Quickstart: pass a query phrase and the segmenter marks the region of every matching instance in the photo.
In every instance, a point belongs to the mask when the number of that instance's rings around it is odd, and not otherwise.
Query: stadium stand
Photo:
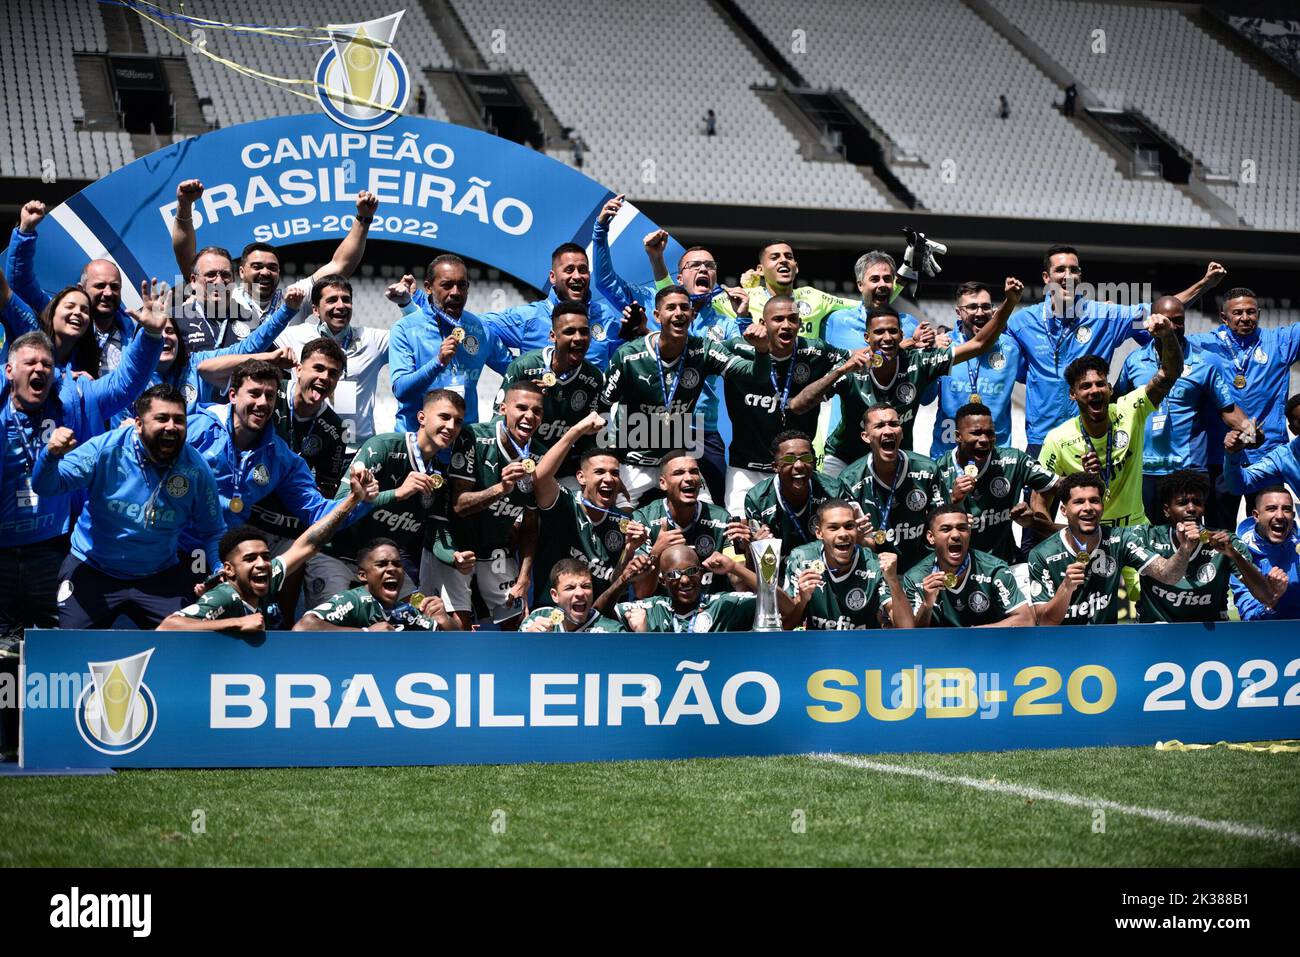
[[[898,166],[894,171],[929,209],[960,214],[1214,226],[1211,216],[1167,182],[1127,180],[1116,170],[1114,161],[1097,143],[1051,108],[1059,89],[987,23],[958,0],[920,0],[912,4],[872,8],[870,19],[871,45],[874,51],[907,50],[906,66],[883,65],[879,55],[863,55],[862,36],[848,26],[864,23],[861,5],[852,0],[823,0],[794,9],[779,0],[738,0],[744,10],[774,45],[788,50],[793,28],[806,31],[806,53],[791,56],[806,80],[822,88],[843,87],[890,136],[912,144],[927,166]],[[1003,122],[995,117],[999,94],[1011,97],[1011,117]],[[943,36],[936,35],[934,24],[944,22]]]
[[[185,56],[191,67],[198,96],[212,99],[210,119],[221,127],[276,115],[317,112],[316,102],[242,76],[196,51],[191,43],[186,43],[145,23],[145,37],[151,53],[162,56]],[[327,1],[279,0],[269,12],[266,4],[255,0],[196,0],[185,5],[185,12],[192,17],[218,19],[234,23],[269,22],[285,25],[318,25],[355,22],[381,17],[395,12],[388,0]],[[204,36],[209,51],[271,75],[309,78],[324,48],[321,44],[299,45],[287,42],[271,43],[265,37],[209,29]],[[423,67],[450,65],[451,60],[419,4],[409,4],[400,25],[400,49],[407,53],[414,80]],[[446,121],[446,112],[428,86],[426,116]],[[176,32],[191,36],[190,29],[173,27]],[[408,111],[414,111],[415,92],[413,88]]]
[[[1231,183],[1209,183],[1210,189],[1233,206],[1250,225],[1260,228],[1293,230],[1300,226],[1300,113],[1294,100],[1202,30],[1177,6],[1064,2],[1057,0],[991,0],[1083,83],[1097,89],[1121,90],[1125,105],[1131,104],[1201,160],[1210,171],[1230,177]],[[1106,30],[1107,54],[1091,53],[1089,35],[1095,29]],[[1254,182],[1240,182],[1242,163],[1253,159],[1257,175]],[[1158,38],[1163,54],[1156,59],[1143,54]]]
[[[584,173],[640,198],[694,202],[870,209],[890,209],[887,199],[849,163],[802,161],[796,140],[749,87],[775,81],[712,6],[676,0],[643,7],[556,0],[540,18],[535,5],[514,0],[462,0],[453,4],[483,57],[495,68],[527,71],[561,122],[577,130],[589,149]],[[703,115],[711,107],[719,116],[717,136],[703,136]],[[680,25],[669,47],[656,41],[668,25]],[[699,63],[711,64],[708,70],[692,69]],[[494,43],[494,30],[505,32]]]
[[[49,173],[59,177],[95,179],[135,159],[129,135],[117,131],[80,129],[78,125],[86,116],[73,53],[106,50],[106,38],[95,0],[71,0],[64,6],[0,4],[0,73],[6,93],[0,119],[0,174],[16,177],[40,177]],[[63,109],[47,109],[38,104],[67,104]],[[49,56],[48,50],[67,51],[65,56]]]

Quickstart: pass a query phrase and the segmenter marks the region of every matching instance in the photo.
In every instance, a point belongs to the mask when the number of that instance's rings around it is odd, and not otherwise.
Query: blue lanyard
[[[725,294],[725,291],[721,285],[715,285],[712,289],[705,293],[693,295],[687,295],[694,311],[698,314],[704,306],[712,302],[713,299],[720,294]]]
[[[706,599],[705,593],[701,592],[700,598],[696,608],[692,614],[683,632],[680,632],[674,627],[674,633],[694,633],[694,625],[701,610],[703,609]],[[673,612],[674,626],[679,618],[682,617]]]
[[[1246,371],[1249,367],[1250,356],[1253,350],[1258,344],[1258,332],[1256,332],[1256,342],[1252,345],[1248,340],[1244,343],[1233,331],[1224,326],[1234,351],[1233,365],[1239,375],[1245,378]]]
[[[607,508],[598,505],[588,499],[584,496],[579,496],[579,502],[584,506],[588,508],[593,509],[606,515],[619,519],[623,519],[632,520],[632,516],[615,509]],[[671,515],[669,519],[671,522]]]
[[[906,475],[906,460],[905,453],[900,453],[899,460],[896,467],[896,474],[888,496],[881,511],[881,521],[879,530],[887,532],[890,514],[895,497],[896,492]],[[874,472],[874,455],[872,465],[872,482],[877,481]]]
[[[566,385],[574,379],[582,369],[583,360],[579,357],[573,368],[568,373],[555,373],[558,385]],[[551,370],[555,347],[544,347],[542,354],[543,374],[547,371]]]
[[[1059,323],[1063,334],[1058,339],[1052,332],[1053,327],[1057,325],[1057,321],[1052,314],[1050,292],[1045,297],[1043,308],[1045,333],[1047,339],[1052,348],[1055,368],[1059,372],[1059,364],[1060,350],[1070,335],[1074,332],[1080,317],[1076,315],[1073,322],[1067,324],[1063,318]]]
[[[28,441],[25,428],[18,418],[19,413],[15,411],[10,414],[12,422],[21,444],[25,461],[28,485],[30,485],[32,474],[34,470],[36,458]],[[33,425],[32,430],[35,436],[35,429]],[[22,413],[26,418],[26,413]]]
[[[777,501],[793,528],[800,538],[801,543],[805,543],[810,540],[798,516],[788,505],[784,500],[780,492],[779,479],[773,485]],[[810,486],[809,493],[809,500],[805,506],[805,510],[811,506],[812,498],[812,490]]]
[[[789,360],[789,366],[786,373],[784,387],[778,384],[774,363],[769,366],[769,373],[774,391],[779,395],[779,411],[784,422],[795,367],[797,362],[798,349],[797,342]]]
[[[686,526],[679,526],[673,517],[671,509],[666,499],[664,499],[664,511],[665,517],[671,528],[676,529],[681,529],[684,533],[687,528],[693,528],[698,521],[702,513],[702,503],[697,501],[695,514],[690,523]]]
[[[958,583],[961,583],[963,574],[965,574],[971,563],[971,556],[968,550],[968,553],[959,567],[954,574]],[[942,571],[937,563],[932,565],[931,573]]]
[[[980,364],[983,356],[976,356],[966,361],[970,395],[980,395],[979,380]],[[953,332],[957,335],[957,344],[967,341],[961,330],[959,322]]]
[[[1110,419],[1109,408],[1107,414],[1107,423],[1106,444],[1105,465],[1101,476],[1108,496],[1109,486],[1113,477],[1114,424]],[[1092,445],[1092,438],[1085,428],[1081,414],[1078,420],[1078,426],[1081,434],[1088,442],[1090,448]]]
[[[327,338],[339,345],[346,353],[353,343],[356,337],[355,330],[349,323],[339,335],[336,335],[331,331],[326,323],[322,321],[318,324],[317,331],[322,338]]]
[[[665,370],[659,347],[646,342],[655,357],[663,396],[665,400],[665,413],[671,413],[674,399],[682,378],[685,368],[687,348],[684,348],[677,361],[681,364],[674,379],[671,393],[668,388]],[[662,335],[660,333],[659,342],[661,344]]]
[[[519,460],[529,457],[529,450],[531,446],[531,439],[522,447],[516,444],[503,423],[499,423],[498,428],[499,434],[504,435],[506,439],[515,451]]]
[[[227,419],[226,428],[229,443],[226,450],[226,458],[231,467],[233,486],[232,500],[241,498],[242,474],[243,468],[252,449],[238,453],[233,432],[233,422],[234,410],[231,406]]]

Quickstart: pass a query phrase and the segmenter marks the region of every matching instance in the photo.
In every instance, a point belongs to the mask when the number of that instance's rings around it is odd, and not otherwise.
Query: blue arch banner
[[[36,266],[42,286],[54,290],[72,281],[88,258],[113,258],[123,270],[125,304],[137,305],[140,282],[147,277],[174,279],[176,269],[169,236],[177,184],[195,177],[205,184],[205,194],[194,207],[198,244],[224,246],[235,254],[253,240],[283,245],[322,240],[340,241],[351,226],[357,192],[368,188],[382,200],[369,238],[413,243],[479,260],[537,288],[546,289],[550,251],[566,241],[589,247],[593,221],[614,191],[545,154],[477,130],[417,117],[402,117],[374,132],[343,128],[324,115],[292,115],[233,126],[176,143],[129,164],[76,194],[41,223]],[[629,282],[649,282],[652,277],[640,240],[657,226],[632,206],[626,206],[610,229],[613,265]],[[667,251],[668,262],[675,264],[683,249],[674,240]]]
[[[711,635],[366,634],[272,633],[253,641],[208,633],[31,631],[25,643],[21,761],[26,768],[304,766],[546,762],[839,752],[951,751],[1154,744],[1158,739],[1206,742],[1300,738],[1300,647],[1288,622],[1249,624],[1073,627],[968,631],[739,633]]]

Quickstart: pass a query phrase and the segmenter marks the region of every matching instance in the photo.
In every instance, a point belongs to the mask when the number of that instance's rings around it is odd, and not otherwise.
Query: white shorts
[[[846,468],[848,464],[834,455],[825,455],[823,461],[821,468],[822,473],[834,477],[838,477],[842,471]]]
[[[472,612],[471,580],[476,580],[481,594],[495,623],[506,622],[522,613],[521,602],[509,602],[505,595],[518,579],[518,563],[514,556],[505,554],[503,550],[497,550],[492,560],[477,560],[473,574],[464,574],[438,560],[426,549],[421,558],[420,580],[421,590],[427,595],[437,595],[442,598],[447,612]]]
[[[725,495],[725,506],[730,516],[743,518],[745,515],[744,506],[746,494],[753,488],[775,473],[728,466],[726,474]]]
[[[626,491],[629,504],[635,507],[647,492],[657,489],[661,470],[660,465],[648,466],[620,463],[620,476]],[[713,504],[707,484],[702,481],[698,496],[699,500]]]

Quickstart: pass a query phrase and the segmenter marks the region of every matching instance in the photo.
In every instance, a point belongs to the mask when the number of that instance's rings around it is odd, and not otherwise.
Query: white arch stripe
[[[113,262],[123,274],[123,288],[121,294],[122,301],[126,308],[134,310],[140,308],[141,302],[138,290],[133,285],[113,256],[109,254],[103,244],[78,216],[65,203],[51,211],[49,216],[63,228],[67,233],[84,251],[88,259],[105,259]]]
[[[961,776],[951,776],[926,769],[902,766],[832,753],[808,754],[810,759],[871,771],[912,777],[940,784],[955,784],[982,791],[1016,796],[1020,798],[1052,802],[1090,810],[1095,808],[1175,826],[1196,828],[1231,836],[1265,840],[1300,847],[1300,834],[1228,821],[1217,821],[1157,808],[1148,808],[1123,804],[1105,799],[1084,797],[1067,793]]]

